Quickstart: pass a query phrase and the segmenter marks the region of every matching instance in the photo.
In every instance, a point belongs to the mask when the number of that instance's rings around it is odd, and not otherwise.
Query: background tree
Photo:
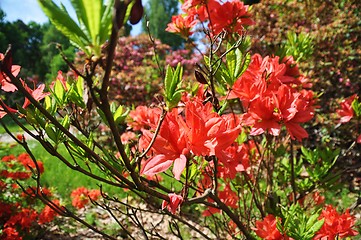
[[[75,54],[75,48],[71,45],[69,40],[52,25],[49,21],[48,23],[44,24],[42,29],[44,34],[43,36],[42,43],[40,49],[42,56],[42,61],[44,68],[40,69],[39,74],[40,78],[44,78],[49,81],[57,75],[58,70],[65,72],[69,70],[69,68],[63,60],[57,47],[57,45],[60,46],[63,52],[67,58],[71,61],[73,61]]]
[[[146,18],[142,22],[143,31],[147,32],[146,19],[151,19],[149,20],[149,28],[151,33],[153,37],[160,39],[163,43],[169,45],[174,49],[178,49],[183,47],[185,40],[175,34],[167,32],[165,30],[173,15],[177,15],[179,11],[178,0],[149,0],[149,1],[145,8],[145,12]]]
[[[64,36],[53,26],[49,23],[41,24],[34,22],[30,22],[27,24],[20,20],[12,22],[5,21],[5,12],[0,9],[0,52],[5,52],[10,43],[12,47],[13,62],[22,66],[22,76],[31,77],[35,78],[42,82],[50,80],[56,76],[58,70],[61,70],[65,72],[69,69],[65,62],[62,59],[56,47],[59,43],[64,53],[71,62],[74,58],[75,48],[70,43],[68,39]]]

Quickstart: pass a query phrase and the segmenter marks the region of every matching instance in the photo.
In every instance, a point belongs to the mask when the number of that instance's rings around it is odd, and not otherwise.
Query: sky
[[[34,21],[38,23],[43,23],[47,22],[47,17],[42,11],[38,4],[37,0],[0,0],[0,8],[6,13],[5,21],[13,22],[19,19],[25,23],[29,23],[30,21]],[[52,0],[59,5],[60,1],[64,5],[72,17],[76,20],[76,15],[72,8],[69,0]],[[138,35],[141,31],[141,23],[133,26],[132,35]],[[148,1],[143,1],[146,2]]]

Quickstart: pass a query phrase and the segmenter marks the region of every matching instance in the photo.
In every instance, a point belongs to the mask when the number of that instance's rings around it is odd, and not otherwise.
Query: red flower
[[[4,117],[7,113],[4,108],[0,105],[0,119]],[[4,105],[6,106],[6,110],[10,111],[11,113],[15,113],[18,111],[15,109],[13,109],[9,107],[5,104]],[[0,100],[2,103],[4,102],[0,99]]]
[[[10,218],[4,225],[4,227],[12,227],[16,225],[18,225],[24,230],[28,230],[33,222],[35,221],[38,215],[34,210],[23,208],[20,212],[10,217]]]
[[[272,214],[268,214],[263,220],[257,221],[256,222],[256,228],[254,228],[255,233],[260,237],[263,239],[268,240],[281,240],[285,239],[279,231],[276,226],[277,222],[277,220]]]
[[[254,21],[250,18],[251,16],[248,10],[248,6],[242,2],[238,0],[232,0],[226,2],[215,7],[213,12],[211,12],[210,19],[211,24],[210,28],[213,30],[213,34],[217,35],[224,30],[230,33],[236,33],[243,34],[244,26],[249,25],[253,25]]]
[[[169,211],[173,214],[175,214],[180,205],[183,201],[183,197],[174,193],[170,193],[172,194],[168,194],[168,196],[170,200],[170,202],[163,200],[162,205],[162,209],[166,208],[167,206],[168,211]]]
[[[357,96],[356,94],[353,95],[349,97],[350,98],[344,99],[341,103],[341,109],[340,109],[336,111],[337,113],[340,117],[340,123],[345,123],[349,122],[354,115],[354,111],[352,107],[352,103]]]
[[[215,10],[219,5],[219,3],[215,0],[186,0],[182,5],[181,9],[189,15],[195,19],[199,19],[201,21],[205,21],[209,19],[209,14],[215,11]]]
[[[275,96],[267,95],[269,96],[260,97],[256,99],[251,103],[247,113],[243,114],[241,119],[243,120],[243,124],[248,126],[252,126],[250,134],[253,135],[258,135],[267,132],[274,136],[278,136],[280,132],[281,126],[279,122],[281,121],[281,116],[278,111],[279,111],[278,101]]]
[[[272,58],[268,57],[263,58],[257,54],[252,57],[251,63],[247,71],[235,82],[230,96],[239,98],[242,102],[244,107],[247,112],[243,114],[241,118],[244,125],[252,127],[250,135],[258,135],[267,132],[272,135],[278,136],[282,125],[285,125],[292,139],[296,139],[300,141],[308,136],[307,132],[299,124],[309,121],[314,115],[313,103],[314,103],[312,91],[301,90],[297,92],[297,88],[293,88],[292,84],[298,83],[294,80],[296,72],[288,71],[285,64],[279,62],[279,57]]]
[[[34,90],[30,89],[27,85],[25,85],[25,89],[29,92],[36,101],[40,101],[41,100],[50,94],[51,93],[44,93],[45,84],[41,84]],[[25,108],[29,105],[30,105],[30,102],[28,98],[25,98],[25,100],[22,107]]]
[[[217,156],[219,160],[218,171],[218,176],[223,179],[234,179],[236,175],[237,172],[241,172],[246,171],[246,170],[249,166],[249,150],[246,144],[243,144],[240,146],[233,144],[233,145],[229,147],[223,151],[220,152]]]
[[[132,141],[133,140],[135,140],[137,136],[136,135],[135,133],[131,131],[128,131],[124,133],[121,136],[121,142],[124,144],[126,144]]]
[[[22,238],[14,227],[5,227],[2,231],[2,233],[4,234],[0,235],[1,239],[6,240],[20,240],[24,239]]]
[[[182,37],[187,38],[194,33],[190,30],[195,26],[197,22],[190,16],[178,15],[176,16],[172,16],[172,22],[167,25],[166,31],[172,32],[173,33],[177,33],[181,35]]]
[[[0,79],[1,89],[6,92],[13,92],[17,90],[16,86],[12,84],[10,78],[4,73],[0,71]],[[15,77],[19,74],[21,67],[18,65],[12,65],[11,68],[12,75],[16,76]],[[1,52],[0,54],[0,60],[1,62],[4,58],[4,56]]]
[[[4,156],[2,159],[3,162],[9,162],[16,159],[16,158],[13,154],[9,154],[11,155]]]
[[[17,157],[18,161],[22,163],[23,167],[24,165],[26,169],[30,170],[30,168],[36,169],[36,165],[35,164],[29,155],[30,154],[24,153],[22,153]],[[43,173],[44,171],[44,167],[42,162],[40,161],[38,161],[36,162],[39,168],[40,173]]]
[[[195,155],[202,156],[207,156],[216,155],[230,146],[238,136],[241,130],[238,124],[238,120],[232,115],[219,116],[217,113],[213,112],[213,106],[209,101],[204,105],[198,100],[195,99],[186,103],[185,116],[185,122],[184,126],[186,134],[188,147]]]
[[[322,240],[326,240],[339,238],[343,238],[356,235],[359,233],[353,229],[356,219],[355,217],[350,215],[348,208],[345,213],[340,215],[332,205],[326,205],[321,214],[319,219],[324,219],[324,224],[313,239]]]
[[[99,190],[88,190],[88,189],[84,187],[80,187],[72,191],[71,196],[72,200],[72,204],[75,208],[80,209],[85,207],[89,202],[89,198],[94,201],[98,199],[100,195],[101,195]]]
[[[157,155],[147,160],[143,165],[141,172],[141,174],[144,174],[148,176],[152,176],[158,173],[166,171],[174,162],[173,173],[176,179],[180,180],[180,176],[186,165],[187,158],[186,156],[189,152],[186,145],[185,133],[179,124],[179,117],[177,108],[172,110],[174,111],[168,113],[164,120],[158,135],[152,147],[153,152]],[[153,137],[153,133],[149,130],[143,130],[143,135],[140,140],[140,144],[143,149],[147,148],[151,141]]]
[[[38,223],[40,224],[44,224],[53,221],[54,219],[58,214],[57,212],[52,209],[52,208],[47,205],[45,207],[39,215]],[[59,200],[55,200],[52,202],[58,206],[60,205],[60,204]]]
[[[129,116],[130,117],[131,117],[133,121],[129,123],[129,126],[133,128],[133,130],[137,130],[146,129],[152,128],[155,129],[157,125],[162,111],[158,108],[148,108],[144,106],[139,106],[134,110],[130,111]]]
[[[9,216],[11,216],[13,205],[11,204],[6,203],[2,202],[0,202],[0,210],[1,208],[0,214],[0,218],[2,221],[2,218],[9,218]]]

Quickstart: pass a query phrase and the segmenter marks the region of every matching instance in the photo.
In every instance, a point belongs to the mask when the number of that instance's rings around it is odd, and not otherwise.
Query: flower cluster
[[[322,227],[313,239],[322,239],[320,240],[332,239],[343,238],[357,235],[359,232],[353,229],[356,219],[355,217],[350,215],[349,208],[343,214],[339,214],[336,210],[332,205],[326,205],[321,214],[319,219],[324,219],[324,223]]]
[[[58,214],[56,211],[48,206],[36,205],[35,196],[37,194],[51,198],[52,196],[51,192],[46,188],[38,189],[35,187],[28,187],[24,193],[15,183],[14,185],[14,180],[25,181],[29,179],[32,175],[30,168],[35,169],[35,164],[27,153],[23,153],[17,156],[12,155],[4,156],[1,160],[2,170],[0,173],[0,227],[1,233],[0,238],[5,240],[22,239],[23,236],[27,236],[31,233],[31,229],[36,226],[46,224],[53,221]],[[38,161],[36,163],[41,174],[44,170],[42,162]],[[53,200],[54,204],[61,206],[58,199]]]
[[[212,104],[208,102],[204,105],[199,99],[196,98],[191,101],[185,102],[184,110],[174,109],[166,115],[159,132],[152,146],[151,156],[143,165],[141,173],[149,176],[166,171],[174,162],[173,172],[176,179],[180,179],[180,176],[186,165],[187,159],[190,159],[191,155],[198,156],[216,156],[221,158],[227,154],[226,150],[235,140],[238,136],[241,130],[238,124],[236,117],[231,114],[221,116],[214,112]],[[153,133],[157,123],[153,122],[150,130],[148,129],[142,129],[142,136],[140,139],[140,145],[142,149],[146,149],[153,137]],[[148,112],[152,112],[150,109]]]
[[[14,180],[21,180],[30,178],[31,174],[32,174],[31,169],[36,169],[36,165],[38,166],[40,173],[43,173],[44,171],[43,163],[41,161],[37,161],[35,166],[34,162],[31,158],[27,153],[22,153],[16,157],[13,155],[4,156],[1,160],[2,164],[6,165],[5,166],[4,169],[0,171],[0,177],[9,178],[13,179]]]
[[[350,215],[349,210],[340,215],[332,205],[326,205],[319,216],[319,220],[325,219],[322,227],[318,231],[313,238],[315,240],[323,240],[343,238],[347,237],[356,236],[359,232],[353,229],[356,219],[355,217]],[[286,235],[288,234],[283,234],[277,229],[277,224],[282,225],[280,219],[269,213],[263,220],[256,221],[256,227],[253,229],[257,235],[263,239],[270,240],[274,240],[293,239]]]
[[[193,34],[192,30],[198,23],[203,22],[203,24],[207,22],[212,35],[217,35],[222,32],[243,34],[245,26],[253,25],[254,23],[248,10],[248,6],[243,4],[243,2],[236,0],[227,1],[223,3],[216,0],[209,0],[205,1],[197,0],[186,0],[182,5],[183,14],[172,17],[172,22],[168,24],[167,31],[179,34],[186,39]]]
[[[342,101],[340,105],[341,105],[341,109],[336,110],[337,113],[340,119],[339,121],[341,124],[345,123],[350,122],[353,117],[355,116],[360,117],[361,115],[359,112],[360,111],[361,113],[361,109],[358,109],[360,105],[360,103],[358,101],[358,96],[355,94],[343,100]],[[356,142],[361,144],[361,135],[360,133],[356,140]],[[353,104],[358,111],[356,113],[355,110]]]
[[[239,98],[242,102],[245,112],[242,116],[243,125],[251,127],[250,135],[258,135],[266,132],[277,137],[280,133],[281,127],[285,126],[289,133],[292,139],[296,139],[300,141],[308,136],[307,132],[299,125],[310,120],[314,115],[314,102],[313,91],[302,88],[306,83],[306,78],[299,73],[297,66],[294,62],[292,56],[281,61],[278,57],[268,57],[262,58],[258,53],[252,56],[251,63],[246,71],[235,83],[230,94],[230,98]]]
[[[72,204],[75,208],[80,209],[85,207],[90,201],[90,200],[94,201],[98,199],[100,196],[101,195],[100,190],[95,189],[91,190],[88,189],[84,187],[79,187],[71,192]]]
[[[279,221],[274,215],[270,214],[269,214],[262,220],[256,221],[256,226],[254,230],[257,235],[263,239],[268,240],[281,240],[286,239],[280,232],[277,228],[277,221]]]
[[[29,94],[36,100],[39,101],[49,94],[50,93],[44,93],[45,84],[40,84],[37,88],[33,89],[29,88],[25,82],[21,79],[19,79],[21,83]],[[5,72],[1,71],[0,72],[0,78],[1,90],[5,91],[6,92],[14,92],[18,90],[16,86],[12,83],[10,77],[5,74]],[[0,61],[4,61],[2,62],[8,67],[12,74],[12,75],[16,77],[19,73],[21,68],[19,65],[12,65],[12,64],[11,60],[7,60],[4,55],[0,52]],[[6,110],[10,112],[15,113],[18,111],[6,105],[5,104],[1,99],[0,112],[0,118],[2,118],[7,114]],[[29,99],[25,97],[24,102],[22,106],[22,108],[27,108],[30,104],[30,103]]]

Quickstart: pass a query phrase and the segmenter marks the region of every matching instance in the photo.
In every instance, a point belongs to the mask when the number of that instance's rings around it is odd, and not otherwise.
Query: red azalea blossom
[[[340,109],[336,111],[337,113],[340,117],[340,123],[346,123],[350,121],[354,115],[354,111],[352,107],[352,103],[357,96],[358,95],[354,94],[341,102],[341,109]]]
[[[213,30],[213,34],[216,35],[224,30],[230,33],[237,33],[242,34],[244,30],[244,26],[254,25],[254,21],[250,18],[251,14],[248,11],[248,6],[242,2],[238,0],[231,0],[217,6],[210,16],[210,20],[211,24],[210,28]]]
[[[292,139],[296,139],[300,141],[308,136],[307,132],[299,125],[310,120],[314,115],[314,103],[312,91],[302,90],[298,91],[293,85],[302,83],[296,81],[296,77],[298,69],[291,71],[289,66],[279,62],[279,57],[272,58],[268,57],[263,58],[256,53],[252,58],[251,63],[246,71],[235,83],[230,95],[231,98],[237,97],[241,100],[246,112],[241,117],[243,125],[252,126],[250,135],[258,135],[266,132],[277,137],[280,134],[281,128],[284,124]]]
[[[195,99],[186,103],[185,112],[185,122],[184,126],[186,134],[188,147],[194,154],[199,156],[216,155],[230,146],[238,136],[241,130],[238,124],[238,120],[232,115],[219,116],[217,113],[213,112],[213,106],[209,101],[204,105],[198,100]]]
[[[151,149],[154,156],[147,160],[143,165],[141,173],[149,176],[166,171],[174,162],[173,171],[175,178],[179,180],[180,176],[186,165],[187,155],[191,153],[198,156],[212,155],[216,155],[220,154],[233,143],[240,133],[240,127],[238,123],[238,119],[231,115],[220,116],[213,111],[212,104],[208,102],[204,106],[200,100],[194,99],[195,100],[186,102],[185,109],[185,119],[179,114],[178,109],[172,109],[174,110],[166,115],[158,135]],[[142,149],[146,149],[153,137],[153,130],[144,130],[139,143]]]
[[[192,17],[188,16],[180,15],[176,15],[178,16],[172,16],[172,22],[167,25],[166,31],[180,34],[182,37],[187,38],[194,33],[190,31],[196,24],[197,23]]]
[[[242,144],[241,146],[234,144],[217,154],[218,160],[219,158],[218,171],[218,176],[223,179],[234,179],[236,175],[237,172],[242,172],[246,171],[249,167],[250,166],[249,161],[249,150],[246,144]]]
[[[186,165],[187,158],[186,156],[189,152],[186,145],[185,133],[179,124],[179,120],[178,109],[174,109],[167,114],[164,120],[158,135],[153,145],[152,144],[152,149],[156,155],[147,160],[143,165],[141,173],[148,176],[152,176],[158,173],[166,171],[174,162],[173,171],[175,178],[179,180],[180,176]],[[143,130],[143,135],[140,140],[141,147],[145,149],[150,143],[153,137],[153,133],[149,130]]]
[[[50,94],[51,93],[44,92],[45,84],[41,84],[34,90],[30,89],[27,85],[25,85],[25,89],[29,92],[36,101],[40,101],[41,100]],[[29,105],[30,105],[30,100],[27,98],[26,97],[22,107],[25,108]]]
[[[348,208],[345,213],[339,214],[336,210],[332,205],[326,205],[321,214],[319,219],[324,219],[324,223],[320,230],[316,234],[316,236],[312,239],[317,240],[326,240],[339,238],[343,238],[353,236],[355,236],[359,233],[353,229],[356,219],[355,217],[350,215]]]
[[[40,224],[44,224],[53,221],[54,219],[58,214],[57,212],[47,205],[45,207],[39,215],[38,223]],[[58,206],[60,205],[60,204],[59,200],[54,200],[53,203]]]
[[[89,198],[93,200],[93,201],[97,200],[100,196],[101,194],[99,190],[88,190],[88,189],[84,187],[80,187],[72,191],[71,196],[72,200],[72,204],[75,208],[79,209],[83,208],[90,202],[89,199]]]
[[[4,108],[0,105],[0,119],[4,117],[7,113]],[[6,106],[5,108],[12,113],[16,113],[18,111],[15,109],[13,109],[9,107],[0,99],[1,102]]]
[[[13,227],[16,225],[20,226],[22,230],[28,230],[38,216],[38,215],[35,211],[31,209],[23,208],[21,211],[14,215],[10,217],[8,221],[4,224],[4,227]]]
[[[130,111],[129,116],[133,121],[130,122],[129,125],[131,127],[135,130],[147,129],[151,128],[155,129],[158,123],[162,110],[158,108],[150,108],[143,106],[139,106],[134,110]]]
[[[16,228],[12,227],[4,227],[6,228],[2,229],[2,235],[0,235],[1,239],[6,240],[20,240],[24,239],[19,235],[19,232],[17,232]]]
[[[13,92],[17,90],[16,86],[12,84],[10,78],[4,73],[0,71],[0,79],[1,89],[6,92]],[[11,68],[12,75],[16,76],[15,77],[19,74],[21,67],[18,65],[12,65]],[[0,54],[0,60],[1,62],[4,58],[4,56],[1,52]]]
[[[25,153],[22,153],[17,157],[18,161],[22,163],[26,169],[30,170],[30,168],[36,169],[36,165],[35,164],[31,158],[29,154]],[[43,173],[44,171],[44,167],[42,162],[40,161],[35,162],[37,163],[40,173]]]
[[[256,221],[256,228],[254,228],[255,233],[260,237],[263,239],[268,240],[282,240],[286,238],[279,232],[279,231],[276,226],[277,222],[277,219],[272,214],[268,214],[263,220]]]
[[[132,141],[132,140],[136,140],[136,135],[135,133],[131,131],[128,131],[124,133],[121,136],[121,142],[124,144],[126,144]]]
[[[188,16],[192,17],[195,19],[202,21],[207,21],[209,18],[209,14],[214,12],[215,10],[219,5],[219,3],[215,0],[186,0],[182,5],[181,9],[188,14]]]
[[[173,214],[175,214],[177,210],[183,201],[183,197],[174,193],[170,193],[172,194],[168,194],[168,196],[170,200],[170,202],[163,200],[162,205],[162,209],[166,208]]]

